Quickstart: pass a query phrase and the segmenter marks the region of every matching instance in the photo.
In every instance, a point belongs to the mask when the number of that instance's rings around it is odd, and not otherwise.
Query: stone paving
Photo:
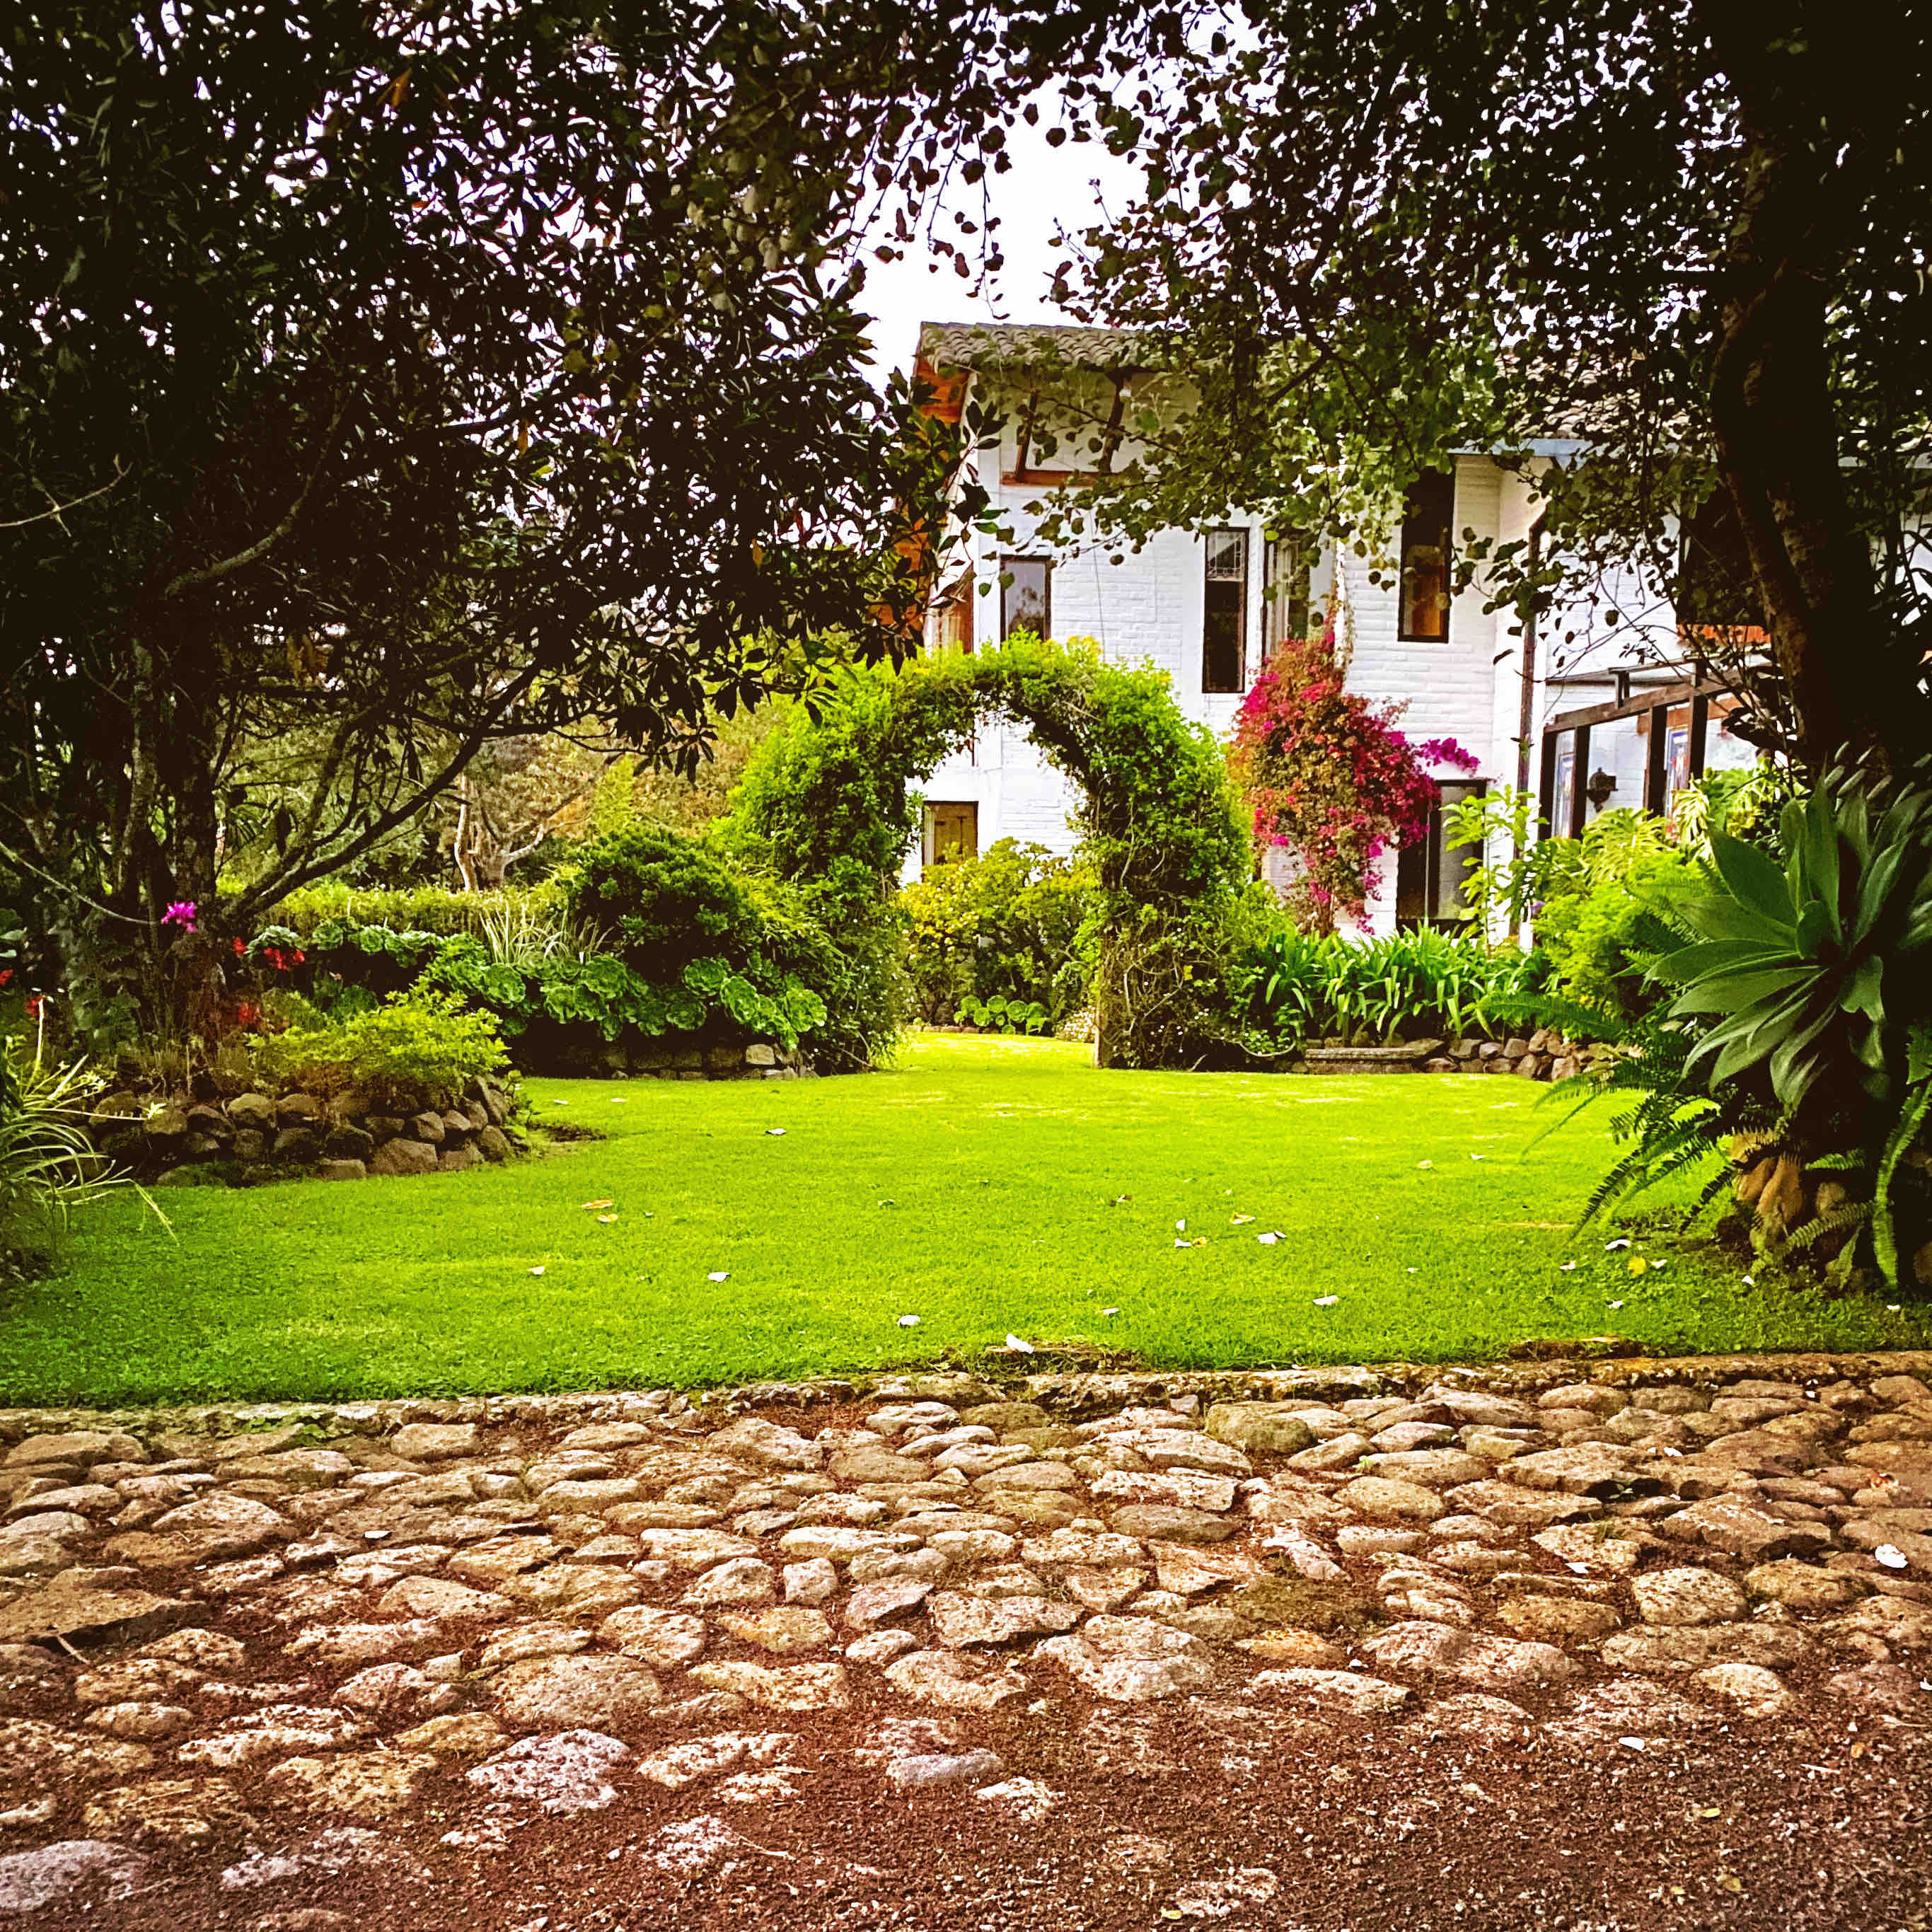
[[[1915,1766],[1932,1706],[1932,1362],[1924,1358],[1493,1371],[1296,1370],[1204,1383],[1048,1376],[1006,1393],[968,1375],[766,1390],[734,1401],[654,1394],[108,1418],[0,1416],[0,1911],[35,1924],[230,1925],[312,1932],[354,1924],[372,1882],[403,1924],[426,1924],[459,1868],[479,1927],[589,1924],[525,1871],[533,1834],[682,1887],[754,1853],[785,1814],[803,1844],[815,1790],[963,1811],[1024,1838],[1068,1802],[1069,1770],[1241,1783],[1291,1748],[1333,1763],[1364,1738],[1471,1762],[1614,1763],[1742,1738],[1793,1759],[1906,1734]],[[1186,1846],[1145,1822],[1088,1840],[1093,1862],[1133,1890],[1136,1919],[1279,1924],[1280,1855],[1190,1880]],[[488,1907],[473,1893],[496,1857],[520,1874]]]

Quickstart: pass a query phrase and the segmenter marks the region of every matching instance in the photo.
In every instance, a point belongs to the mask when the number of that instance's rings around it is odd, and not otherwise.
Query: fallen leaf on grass
[[[1036,1352],[1034,1346],[1010,1332],[1005,1337],[1005,1345],[1008,1348],[1026,1354]]]
[[[910,1328],[920,1325],[921,1318],[916,1314],[907,1314],[898,1318],[897,1325],[902,1328]]]
[[[1628,1265],[1628,1271],[1633,1275],[1640,1275],[1646,1272],[1648,1264],[1642,1256],[1632,1255]]]
[[[707,1280],[713,1283],[722,1282],[729,1279],[729,1271],[712,1271],[707,1274]]]
[[[530,1267],[527,1270],[532,1276],[542,1276],[545,1272],[544,1268],[541,1265]]]
[[[1256,1217],[1250,1214],[1237,1214],[1231,1217],[1231,1225],[1238,1226],[1252,1223]]]
[[[619,1218],[616,1213],[608,1213],[598,1215],[596,1218],[599,1223],[607,1225],[615,1222]]]
[[[1629,1238],[1618,1238],[1605,1243],[1604,1250],[1606,1252],[1628,1249],[1632,1245]]]
[[[1280,1231],[1271,1231],[1258,1234],[1256,1238],[1258,1244],[1265,1246],[1274,1246],[1284,1238]]]
[[[590,1211],[608,1208],[614,1204],[612,1198],[607,1197],[588,1201],[580,1204],[583,1210]]]
[[[1108,1307],[1099,1311],[1103,1317],[1110,1317],[1116,1316],[1120,1312],[1118,1307]]]
[[[1432,1169],[1434,1165],[1432,1160],[1422,1160],[1417,1163],[1418,1169]]]
[[[1316,1298],[1312,1305],[1317,1307],[1327,1307],[1337,1305],[1340,1298],[1336,1294]]]
[[[783,1137],[788,1130],[782,1127],[772,1127],[765,1130],[767,1137]]]

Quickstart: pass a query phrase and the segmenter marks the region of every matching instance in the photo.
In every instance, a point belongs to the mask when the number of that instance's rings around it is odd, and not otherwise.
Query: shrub
[[[1038,1002],[1012,999],[996,994],[984,1003],[971,995],[964,1000],[955,1014],[956,1022],[979,1030],[1006,1034],[1037,1035],[1048,1030],[1051,1017],[1046,1008]]]
[[[638,826],[604,837],[587,849],[566,892],[569,912],[580,924],[606,934],[608,947],[647,981],[672,982],[698,958],[717,955],[746,956],[767,944],[772,922],[749,880],[698,842],[658,828]]]
[[[1085,1003],[1092,962],[1081,937],[1091,891],[1091,876],[1075,861],[1054,857],[1042,847],[1004,838],[976,859],[929,868],[903,892],[910,937],[908,964],[919,1013],[928,1023],[956,1018],[962,1001],[1003,998],[1039,1004],[1055,1024]]]
[[[1543,959],[1509,945],[1491,947],[1477,938],[1424,928],[1364,942],[1290,928],[1279,928],[1250,956],[1250,1018],[1256,1030],[1282,1045],[1338,1036],[1352,1044],[1388,1043],[1400,1036],[1450,1038],[1506,1028],[1514,1016],[1514,1004],[1540,982],[1546,968]]]
[[[424,993],[394,998],[377,1007],[314,1028],[263,1036],[254,1047],[256,1077],[273,1088],[296,1088],[327,1098],[355,1090],[370,1109],[400,1114],[451,1107],[473,1081],[500,1074],[509,1060],[493,1018],[446,995]]]
[[[396,932],[422,932],[440,937],[460,933],[480,934],[487,922],[509,910],[524,909],[548,916],[560,912],[564,902],[564,881],[553,877],[533,884],[473,893],[426,886],[390,890],[352,887],[335,883],[319,884],[292,892],[275,908],[276,922],[292,934],[296,944],[307,947],[316,942],[320,928],[332,923],[339,928],[382,928]]]

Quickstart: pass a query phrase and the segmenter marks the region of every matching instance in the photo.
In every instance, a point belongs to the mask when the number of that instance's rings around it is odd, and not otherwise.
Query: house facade
[[[1478,760],[1475,772],[1447,766],[1437,773],[1446,806],[1475,789],[1540,788],[1546,817],[1558,831],[1574,831],[1604,808],[1667,802],[1670,791],[1708,768],[1750,763],[1756,754],[1724,728],[1726,699],[1678,651],[1677,614],[1641,583],[1606,584],[1588,604],[1545,616],[1526,638],[1510,612],[1487,613],[1482,583],[1448,596],[1450,550],[1464,530],[1505,542],[1528,538],[1538,513],[1530,476],[1482,452],[1458,454],[1451,469],[1420,479],[1386,560],[1313,549],[1243,513],[1204,532],[1163,530],[1136,551],[1099,541],[1054,549],[1036,535],[1043,499],[1135,454],[1123,423],[1160,380],[1132,368],[1126,338],[1100,329],[926,324],[921,332],[919,369],[949,413],[982,401],[1000,412],[1003,428],[972,454],[1003,534],[970,533],[942,560],[927,623],[928,649],[975,651],[1016,632],[1095,640],[1105,658],[1164,670],[1184,713],[1226,738],[1252,680],[1276,644],[1332,617],[1349,649],[1348,685],[1367,698],[1403,703],[1402,728],[1412,740],[1450,738]],[[1016,725],[991,719],[930,778],[923,837],[908,870],[983,850],[1003,837],[1070,851],[1074,796]],[[1445,848],[1439,811],[1426,838],[1387,858],[1367,915],[1371,931],[1459,919],[1464,852]],[[1533,452],[1530,468],[1562,459],[1576,446],[1552,442]]]

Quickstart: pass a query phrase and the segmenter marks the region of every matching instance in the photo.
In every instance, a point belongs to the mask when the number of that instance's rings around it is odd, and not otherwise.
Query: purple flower
[[[192,902],[177,902],[169,904],[162,916],[162,922],[178,925],[185,934],[195,932],[197,912],[196,903]]]

